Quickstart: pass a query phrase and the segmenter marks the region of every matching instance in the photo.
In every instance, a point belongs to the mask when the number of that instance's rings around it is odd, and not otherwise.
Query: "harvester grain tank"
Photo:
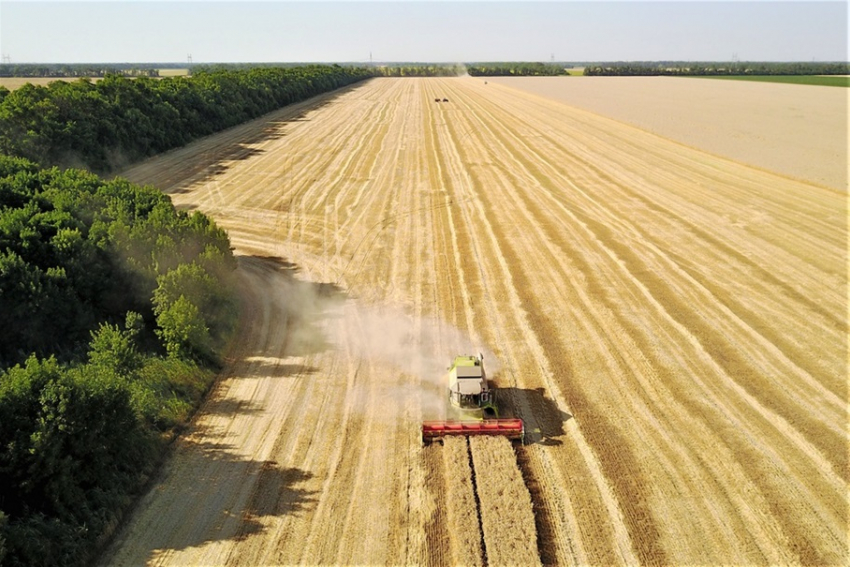
[[[496,391],[487,378],[484,368],[483,354],[476,356],[456,356],[447,374],[448,388],[448,407],[451,413],[457,415],[458,419],[424,421],[422,425],[422,439],[426,442],[452,435],[496,435],[522,440],[524,436],[524,424],[520,418],[499,418],[499,412],[496,400]]]

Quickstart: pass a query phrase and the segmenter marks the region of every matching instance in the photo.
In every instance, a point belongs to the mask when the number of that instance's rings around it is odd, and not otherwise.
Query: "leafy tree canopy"
[[[29,159],[41,165],[82,166],[97,172],[108,172],[132,162],[185,144],[190,141],[241,123],[273,110],[372,76],[374,72],[364,68],[321,65],[307,65],[287,68],[259,67],[244,69],[195,68],[191,77],[131,78],[116,74],[107,74],[103,80],[80,79],[73,82],[55,81],[46,86],[25,85],[11,92],[0,92],[0,152]]]
[[[24,159],[0,156],[0,562],[11,565],[85,565],[99,536],[111,528],[165,448],[163,435],[184,421],[209,386],[213,372],[203,369],[214,365],[235,324],[234,260],[226,234],[203,214],[177,211],[166,196],[151,187],[139,187],[121,179],[106,181],[82,170],[41,169]]]

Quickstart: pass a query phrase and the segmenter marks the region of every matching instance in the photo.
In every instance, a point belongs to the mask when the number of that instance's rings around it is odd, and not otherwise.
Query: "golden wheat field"
[[[19,88],[26,84],[32,84],[36,86],[46,86],[55,81],[73,82],[79,80],[79,78],[73,77],[0,77],[0,86],[4,87],[10,90],[14,90]],[[90,80],[94,82],[101,80],[98,78],[91,78]]]
[[[203,211],[228,231],[239,260],[243,310],[241,326],[220,381],[102,561],[107,565],[569,564],[846,564],[848,560],[847,296],[847,193],[748,165],[518,88],[467,78],[375,79],[277,112],[124,171],[129,180],[157,185],[182,209]],[[454,355],[480,351],[507,407],[526,422],[525,445],[485,437],[421,445],[419,424],[442,411],[445,369]]]
[[[831,87],[737,81],[728,84],[712,78],[659,77],[492,77],[491,81],[563,102],[576,107],[631,124],[681,143],[750,165],[828,187],[848,191],[848,136],[850,89]]]

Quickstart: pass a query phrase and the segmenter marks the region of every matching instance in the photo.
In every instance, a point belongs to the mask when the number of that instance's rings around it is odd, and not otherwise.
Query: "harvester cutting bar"
[[[511,419],[493,419],[478,421],[425,421],[422,425],[422,437],[424,441],[439,439],[446,436],[462,436],[481,435],[504,436],[509,438],[522,440],[524,436],[524,425],[522,419],[513,418]]]

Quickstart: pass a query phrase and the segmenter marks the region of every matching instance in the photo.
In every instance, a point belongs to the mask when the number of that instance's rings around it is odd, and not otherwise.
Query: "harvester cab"
[[[494,397],[495,393],[490,388],[483,365],[483,354],[476,356],[456,356],[452,365],[448,368],[449,376],[449,400],[452,406],[459,409],[465,418],[498,418],[498,412]]]
[[[459,414],[459,418],[439,421],[432,420],[423,422],[421,431],[422,439],[425,443],[448,436],[490,435],[505,436],[511,439],[524,440],[524,425],[522,420],[517,418],[500,419],[494,390],[488,380],[484,369],[483,356],[480,352],[478,356],[457,356],[448,370],[448,408],[451,413]]]

